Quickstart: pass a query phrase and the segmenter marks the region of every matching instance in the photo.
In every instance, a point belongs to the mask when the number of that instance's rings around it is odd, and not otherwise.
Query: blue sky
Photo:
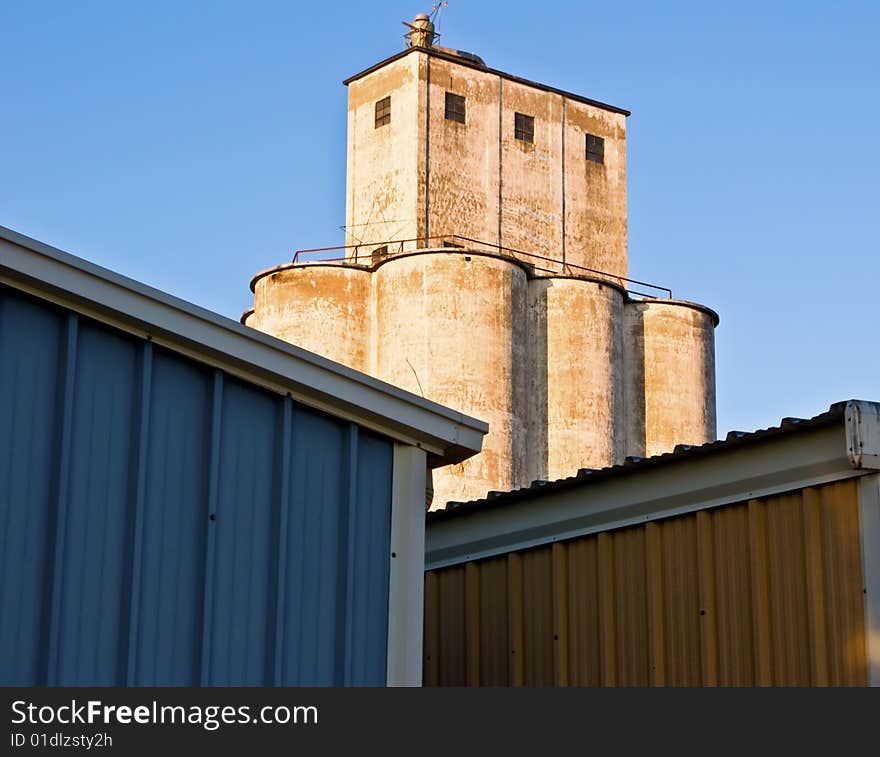
[[[878,322],[880,198],[880,2],[543,2],[450,2],[441,17],[442,44],[478,53],[490,66],[627,108],[630,275],[670,286],[678,297],[708,304],[722,315],[716,338],[719,433],[770,426],[784,416],[811,416],[833,401],[855,397],[880,401]],[[258,270],[288,260],[295,249],[341,243],[344,210],[346,91],[340,81],[402,48],[403,20],[430,9],[430,1],[368,3],[218,2],[53,2],[10,0],[0,5],[0,223],[233,318],[250,305],[249,277]]]

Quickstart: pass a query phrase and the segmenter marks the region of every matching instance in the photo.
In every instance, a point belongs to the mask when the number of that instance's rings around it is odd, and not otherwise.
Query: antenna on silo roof
[[[431,19],[435,26],[438,38],[440,35],[440,28],[441,12],[443,7],[448,7],[448,0],[443,1],[445,2],[440,2],[432,6]]]

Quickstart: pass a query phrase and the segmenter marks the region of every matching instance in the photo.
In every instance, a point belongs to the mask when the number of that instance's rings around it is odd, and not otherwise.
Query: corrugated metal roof
[[[734,447],[757,445],[774,438],[844,422],[847,401],[832,403],[828,411],[807,419],[788,417],[782,419],[779,425],[750,432],[730,431],[724,439],[700,445],[677,445],[673,451],[647,458],[629,457],[621,464],[600,469],[581,469],[573,476],[553,481],[538,480],[526,487],[506,492],[492,491],[484,498],[467,502],[448,502],[445,507],[428,513],[428,521],[434,521],[495,507],[557,491],[584,486],[613,477],[630,475],[652,468],[669,465],[674,465],[683,461],[722,453]]]

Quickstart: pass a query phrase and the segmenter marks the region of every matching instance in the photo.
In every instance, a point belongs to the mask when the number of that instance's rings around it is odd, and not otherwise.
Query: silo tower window
[[[515,115],[515,139],[529,143],[534,143],[534,117],[516,112]]]
[[[375,103],[375,129],[391,123],[391,98],[389,96],[380,100]]]
[[[466,108],[466,104],[465,97],[448,92],[445,92],[445,119],[465,124]]]
[[[586,159],[595,163],[604,164],[604,139],[594,135],[586,134]]]

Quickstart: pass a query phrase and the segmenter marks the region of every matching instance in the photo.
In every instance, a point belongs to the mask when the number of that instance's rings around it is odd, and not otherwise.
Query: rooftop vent
[[[435,29],[435,24],[431,17],[439,19],[440,9],[449,3],[438,3],[434,8],[432,15],[422,14],[417,14],[412,22],[402,22],[409,30],[404,36],[404,40],[407,47],[413,47],[430,48],[471,62],[486,67],[484,61],[478,56],[472,53],[441,46],[434,44],[441,35]]]
[[[435,32],[434,25],[427,14],[417,14],[412,23],[402,22],[405,26],[409,28],[409,32],[403,37],[409,47],[431,47],[438,36]]]

